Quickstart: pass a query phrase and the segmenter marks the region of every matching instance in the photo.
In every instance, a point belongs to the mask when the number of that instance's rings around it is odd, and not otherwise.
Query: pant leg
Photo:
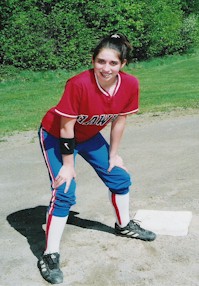
[[[92,166],[98,175],[109,189],[112,193],[119,194],[127,194],[129,191],[129,187],[131,183],[130,175],[123,169],[119,167],[114,167],[110,173],[106,172],[109,166],[109,146],[103,136],[99,132],[96,136],[78,146],[79,150],[78,150],[80,155]]]
[[[42,151],[45,161],[48,170],[51,183],[51,187],[52,195],[50,202],[48,211],[50,216],[51,215],[60,217],[64,217],[68,215],[70,210],[70,207],[76,203],[76,199],[75,194],[76,185],[75,180],[72,180],[70,187],[67,193],[64,193],[65,183],[56,189],[52,189],[52,183],[55,179],[62,165],[62,156],[60,152],[59,139],[51,135],[47,132],[41,127],[39,130],[39,138]],[[76,156],[77,152],[73,155]]]
[[[109,145],[100,133],[98,135],[84,143],[79,145],[79,154],[94,168],[98,175],[109,189],[109,198],[112,205],[116,220],[116,222],[120,227],[124,227],[128,224],[130,219],[129,216],[129,187],[131,184],[131,180],[129,174],[123,169],[118,167],[114,167],[110,173],[106,172],[109,166]]]

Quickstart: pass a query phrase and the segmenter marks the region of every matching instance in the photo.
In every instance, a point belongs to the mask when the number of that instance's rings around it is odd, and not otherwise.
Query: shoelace
[[[131,220],[131,221],[136,228],[139,229],[143,230],[140,225],[141,221],[137,220]]]

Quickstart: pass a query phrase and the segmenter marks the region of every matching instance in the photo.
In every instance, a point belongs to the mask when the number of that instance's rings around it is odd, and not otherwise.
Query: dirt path
[[[183,237],[163,236],[158,236],[156,240],[150,243],[113,236],[114,219],[111,207],[107,197],[107,191],[92,169],[78,156],[77,163],[77,204],[72,210],[69,222],[64,233],[61,249],[61,263],[65,278],[63,285],[106,286],[132,286],[199,286],[199,260],[198,256],[199,242],[199,112],[185,115],[138,115],[129,119],[120,152],[129,170],[133,175],[134,184],[131,194],[131,211],[132,217],[137,209],[172,210],[187,210],[192,212],[193,216],[188,235]],[[42,226],[45,222],[45,212],[49,199],[49,186],[48,177],[38,144],[36,131],[16,134],[9,138],[1,138],[1,158],[0,173],[1,181],[0,240],[1,266],[0,286],[37,286],[48,285],[41,277],[36,266],[38,256],[43,249],[44,233]],[[104,134],[108,137],[108,129]]]

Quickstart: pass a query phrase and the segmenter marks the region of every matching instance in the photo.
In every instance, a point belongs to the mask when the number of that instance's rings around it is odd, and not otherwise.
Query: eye
[[[102,59],[97,59],[97,63],[102,64],[104,64],[106,62]]]
[[[113,67],[114,66],[118,65],[118,62],[117,61],[113,61],[110,63]]]

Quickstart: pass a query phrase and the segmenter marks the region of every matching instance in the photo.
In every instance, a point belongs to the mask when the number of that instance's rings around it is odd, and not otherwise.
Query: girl
[[[62,235],[69,213],[71,206],[75,204],[75,190],[76,186],[75,179],[76,175],[75,170],[74,163],[76,155],[79,154],[90,164],[107,187],[116,218],[115,229],[116,234],[119,235],[150,241],[154,240],[156,236],[153,232],[142,229],[138,224],[129,218],[129,188],[131,184],[131,180],[126,168],[123,163],[122,159],[118,154],[118,150],[124,129],[127,115],[138,111],[138,99],[139,87],[138,80],[133,76],[123,72],[121,70],[130,60],[131,47],[127,38],[120,34],[114,34],[104,38],[97,46],[94,50],[92,59],[93,69],[85,71],[73,77],[67,81],[63,95],[59,103],[47,112],[42,121],[41,127],[39,131],[39,136],[42,150],[49,173],[51,181],[52,195],[48,210],[46,233],[46,248],[42,257],[39,259],[38,264],[42,277],[49,282],[53,284],[57,284],[63,282],[63,274],[59,267],[59,246]],[[111,126],[110,137],[110,143],[108,144],[100,132],[110,121]]]

